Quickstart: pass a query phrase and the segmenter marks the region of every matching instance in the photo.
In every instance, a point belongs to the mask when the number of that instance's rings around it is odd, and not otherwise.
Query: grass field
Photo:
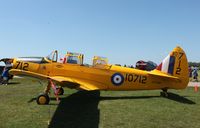
[[[115,92],[111,91],[91,92],[87,92],[65,89],[65,94],[61,98],[60,104],[58,103],[53,95],[51,100],[50,105],[36,105],[35,99],[40,92],[42,92],[45,86],[35,81],[27,79],[14,79],[9,86],[0,86],[0,128],[21,128],[25,127],[30,128],[48,128],[46,127],[55,128],[102,128],[162,128],[160,127],[169,128],[200,128],[200,92],[194,93],[194,88],[188,88],[184,90],[171,90],[170,98],[166,98],[160,97],[160,91],[125,91]]]
[[[198,72],[198,80],[200,80],[200,69]]]

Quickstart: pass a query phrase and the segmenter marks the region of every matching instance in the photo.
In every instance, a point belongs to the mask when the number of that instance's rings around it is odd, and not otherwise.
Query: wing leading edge
[[[105,90],[107,89],[106,86],[101,83],[94,81],[86,80],[78,78],[74,78],[61,76],[54,76],[50,77],[52,76],[43,75],[38,73],[27,71],[16,69],[11,69],[9,72],[10,74],[20,76],[26,76],[35,78],[40,79],[51,79],[56,82],[60,83],[61,86],[65,86],[70,88],[74,88],[84,90],[90,91],[97,90]]]

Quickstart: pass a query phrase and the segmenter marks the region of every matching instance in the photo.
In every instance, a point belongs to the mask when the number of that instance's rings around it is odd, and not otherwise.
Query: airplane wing
[[[40,79],[47,79],[50,77],[45,75],[44,75],[32,72],[28,71],[21,70],[17,69],[11,69],[9,72],[10,74],[18,76],[26,76],[35,78]]]
[[[54,76],[50,77],[52,76],[43,75],[41,74],[28,71],[21,70],[17,69],[11,69],[9,72],[10,74],[20,76],[26,76],[35,78],[40,79],[52,79],[52,80],[57,82],[60,83],[61,86],[65,86],[70,88],[74,88],[78,89],[91,91],[94,90],[106,89],[106,86],[98,82],[92,81],[76,78],[67,77],[61,76]]]
[[[51,78],[51,79],[63,84],[64,86],[68,86],[70,89],[70,85],[76,86],[78,89],[86,90],[90,91],[95,90],[106,89],[104,84],[103,86],[101,83],[93,81],[81,79],[79,78],[75,78],[60,76],[54,76],[52,77]]]

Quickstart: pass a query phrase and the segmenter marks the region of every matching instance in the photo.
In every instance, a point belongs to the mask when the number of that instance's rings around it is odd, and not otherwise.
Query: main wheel
[[[168,97],[168,93],[166,92],[160,92],[160,96],[164,97]]]
[[[37,104],[42,105],[50,104],[49,103],[50,99],[48,95],[49,94],[43,93],[39,95],[36,100]]]
[[[64,93],[64,89],[61,87],[56,88],[58,91],[59,89],[58,94],[59,95],[63,95]]]

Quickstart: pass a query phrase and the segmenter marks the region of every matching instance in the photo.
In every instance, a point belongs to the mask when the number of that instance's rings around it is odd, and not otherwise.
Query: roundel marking
[[[123,75],[119,73],[116,73],[112,75],[111,80],[111,81],[114,85],[119,86],[124,82],[124,76]]]

